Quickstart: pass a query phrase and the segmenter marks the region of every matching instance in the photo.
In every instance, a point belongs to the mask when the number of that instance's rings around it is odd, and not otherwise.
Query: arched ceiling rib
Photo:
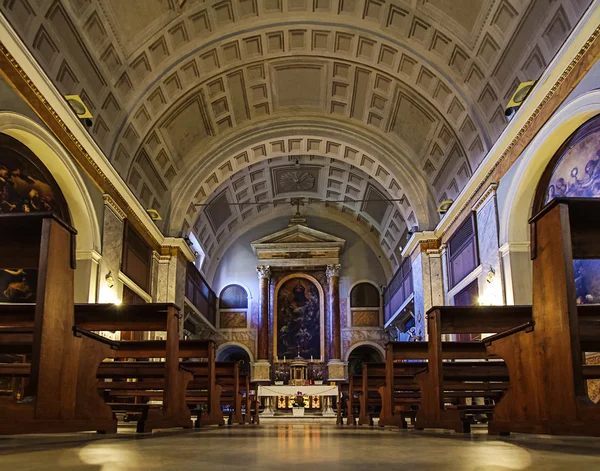
[[[347,128],[375,136],[386,150],[380,153],[345,143],[342,150],[352,149],[374,161],[374,175],[380,167],[390,174],[379,182],[386,190],[406,195],[418,223],[425,229],[432,221],[431,207],[441,200],[455,197],[506,124],[502,108],[519,82],[538,78],[582,15],[590,0],[225,0],[210,1],[140,0],[61,0],[49,1],[13,0],[0,3],[0,7],[61,92],[81,95],[96,117],[91,133],[144,205],[159,208],[171,225],[162,229],[173,230],[192,224],[196,216],[187,206],[206,197],[241,167],[233,162],[238,154],[219,152],[243,131],[253,135],[259,150],[263,130],[298,115],[313,113],[315,123],[305,136],[295,135],[303,143],[300,149],[287,142],[280,152],[312,152],[310,136],[326,123],[336,120]],[[327,154],[328,136],[322,136],[315,154]],[[191,195],[190,181],[199,185]],[[257,154],[249,160],[268,158]],[[276,155],[277,148],[264,151]]]
[[[401,215],[412,225],[428,228],[439,220],[431,201],[428,185],[408,159],[398,159],[394,149],[387,148],[381,137],[369,130],[330,118],[326,120],[318,115],[300,115],[295,118],[289,118],[276,123],[266,122],[267,126],[256,129],[250,123],[242,127],[224,143],[218,143],[221,147],[207,149],[207,159],[199,170],[189,172],[181,178],[174,190],[172,197],[174,209],[171,213],[173,220],[168,221],[170,228],[189,228],[196,219],[199,210],[193,203],[205,203],[221,183],[238,171],[266,160],[304,153],[335,160],[340,165],[351,165],[366,174],[387,191],[392,199],[399,199]]]
[[[262,220],[272,218],[276,215],[293,215],[295,210],[290,204],[291,198],[301,198],[305,205],[300,208],[302,214],[323,217],[341,222],[362,237],[380,258],[387,274],[392,274],[390,267],[395,268],[399,262],[398,255],[406,238],[407,222],[405,218],[406,202],[388,201],[395,198],[374,179],[359,168],[348,163],[321,156],[311,155],[290,155],[264,160],[238,171],[216,188],[201,210],[192,228],[205,250],[206,256],[203,269],[208,275],[214,272],[219,259],[231,242]],[[324,205],[323,200],[330,201]]]

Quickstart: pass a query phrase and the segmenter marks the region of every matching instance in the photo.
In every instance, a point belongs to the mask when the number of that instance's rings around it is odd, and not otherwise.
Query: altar
[[[322,416],[327,417],[331,417],[336,416],[331,405],[331,397],[337,397],[339,394],[339,389],[337,385],[306,385],[302,386],[282,385],[258,385],[257,398],[263,397],[268,398],[262,416],[274,416],[273,408],[280,409],[287,409],[291,403],[291,400],[300,393],[305,399],[305,409],[320,409]],[[321,398],[326,399],[321,402]]]

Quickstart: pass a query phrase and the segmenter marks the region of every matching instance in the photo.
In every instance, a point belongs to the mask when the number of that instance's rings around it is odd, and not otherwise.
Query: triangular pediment
[[[266,236],[251,243],[253,247],[261,245],[286,244],[316,244],[339,245],[341,249],[345,245],[345,240],[327,233],[301,225],[294,225],[278,232]]]

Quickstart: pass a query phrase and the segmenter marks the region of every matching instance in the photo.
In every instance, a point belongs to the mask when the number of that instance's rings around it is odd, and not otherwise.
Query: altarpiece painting
[[[319,290],[312,282],[304,278],[295,277],[288,280],[281,286],[277,294],[277,358],[282,359],[287,356],[288,360],[299,355],[305,359],[321,357],[320,345],[321,341],[321,316],[320,309],[321,303]]]

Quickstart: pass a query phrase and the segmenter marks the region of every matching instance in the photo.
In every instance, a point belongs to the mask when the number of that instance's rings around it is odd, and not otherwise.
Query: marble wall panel
[[[375,327],[379,326],[379,313],[378,309],[373,311],[352,311],[352,321],[353,327]]]
[[[246,312],[220,312],[220,328],[247,328],[247,322],[246,318],[247,314]]]

